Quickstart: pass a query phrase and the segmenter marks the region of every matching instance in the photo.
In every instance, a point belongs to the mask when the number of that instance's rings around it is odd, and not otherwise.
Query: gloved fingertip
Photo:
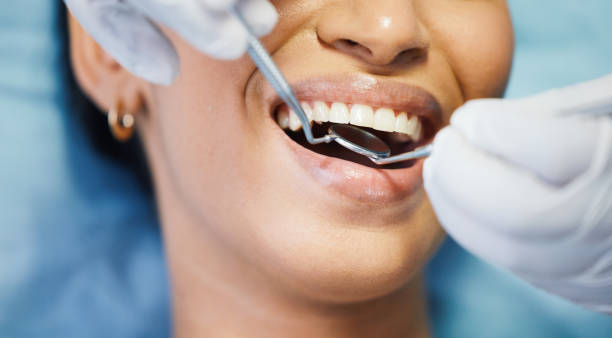
[[[210,9],[215,10],[222,11],[227,10],[234,6],[236,4],[237,0],[201,0],[204,5]]]
[[[275,27],[278,20],[278,13],[273,4],[266,0],[254,0],[252,1],[248,1],[241,3],[241,12],[244,13],[246,19],[254,32],[258,36],[262,36],[268,34]]]
[[[457,109],[451,118],[451,124],[460,124],[465,121],[471,119],[469,118],[474,118],[480,114],[485,114],[494,112],[498,112],[503,110],[503,100],[494,98],[483,99],[471,100],[467,102],[463,105]]]
[[[434,149],[441,147],[441,144],[445,143],[447,139],[451,136],[452,131],[451,128],[453,128],[449,126],[440,130],[436,135],[433,142],[434,151],[436,150]]]
[[[433,167],[432,167],[434,159],[430,157],[425,160],[423,164],[423,175],[424,185],[426,190],[433,176]]]
[[[247,32],[241,23],[235,18],[231,17],[224,21],[220,30],[224,33],[213,42],[209,42],[201,46],[200,50],[219,59],[228,60],[232,60],[240,58],[246,51],[247,47]]]
[[[228,60],[234,60],[238,59],[243,56],[246,52],[247,48],[246,47],[246,41],[245,43],[240,45],[232,46],[232,48],[225,49],[224,51],[216,54],[216,55],[219,59]]]
[[[154,74],[149,81],[155,84],[165,86],[169,86],[173,84],[176,80],[177,76],[178,78],[179,73],[178,69],[168,69],[165,71],[159,72],[159,74]]]
[[[178,67],[174,67],[167,65],[159,65],[153,68],[146,66],[134,65],[136,66],[131,67],[131,71],[135,75],[140,77],[151,83],[159,85],[169,86],[175,81],[178,76]]]
[[[481,119],[485,117],[489,117],[503,109],[503,102],[499,99],[480,99],[469,101],[455,111],[451,117],[450,124],[463,135],[467,138],[471,140],[477,131],[477,123],[482,122]]]
[[[434,163],[444,163],[448,164],[453,163],[458,147],[464,142],[463,138],[459,132],[455,130],[452,126],[448,126],[439,131],[433,142],[433,147],[431,156],[427,159],[430,168],[435,168]],[[447,168],[439,168],[436,170],[444,170]]]
[[[131,58],[126,60],[122,64],[124,67],[135,75],[155,84],[168,86],[174,82],[178,76],[180,67],[180,62],[175,50],[167,45],[167,48],[159,48],[154,52],[150,52],[148,58]]]

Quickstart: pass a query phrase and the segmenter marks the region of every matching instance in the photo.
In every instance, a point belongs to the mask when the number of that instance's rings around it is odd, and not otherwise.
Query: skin
[[[152,171],[172,283],[175,337],[429,337],[421,274],[422,267],[436,250],[444,235],[421,187],[404,198],[383,205],[356,201],[335,194],[305,177],[291,156],[278,156],[286,147],[268,135],[273,122],[261,96],[267,83],[247,57],[234,61],[217,61],[199,53],[172,32],[165,30],[180,55],[182,71],[175,84],[168,87],[155,86],[138,79],[120,67],[71,19],[72,61],[79,82],[91,99],[105,110],[120,101],[125,111],[134,114]],[[332,1],[273,1],[280,14],[279,25],[263,41],[289,80],[321,75],[354,74],[390,79],[421,87],[434,95],[441,105],[445,123],[455,109],[470,99],[503,95],[512,62],[513,43],[511,22],[505,1],[430,0]]]

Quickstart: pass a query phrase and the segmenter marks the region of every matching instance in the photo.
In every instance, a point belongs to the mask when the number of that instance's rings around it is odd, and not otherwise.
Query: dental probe
[[[306,139],[311,144],[331,143],[333,141],[350,150],[367,157],[376,164],[383,165],[426,157],[431,154],[432,145],[427,145],[399,155],[391,156],[391,151],[388,145],[377,136],[369,132],[351,125],[335,124],[330,127],[327,135],[317,138],[313,136],[309,121],[291,87],[264,47],[253,32],[250,26],[236,7],[231,11],[247,31],[247,41],[248,45],[247,52],[255,64],[272,86],[281,99],[296,113],[301,122]]]
[[[329,143],[333,141],[334,137],[329,135],[319,138],[314,137],[307,117],[293,91],[291,87],[280,70],[276,65],[267,51],[254,34],[251,28],[237,8],[233,8],[233,13],[239,20],[247,31],[247,39],[248,45],[247,52],[255,64],[272,86],[276,92],[284,102],[288,104],[290,108],[294,110],[301,121],[307,141],[312,144]]]

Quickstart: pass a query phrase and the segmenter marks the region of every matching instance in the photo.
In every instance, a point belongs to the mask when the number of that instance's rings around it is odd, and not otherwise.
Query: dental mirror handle
[[[416,148],[415,150],[401,154],[384,158],[370,157],[370,160],[379,165],[383,165],[390,164],[427,157],[431,155],[433,148],[433,144],[429,144],[422,147]]]
[[[397,155],[384,158],[376,157],[369,157],[371,161],[377,164],[382,165],[390,164],[399,162],[427,157],[431,155],[433,148],[433,144],[430,144],[416,149],[412,151]],[[568,116],[587,115],[596,117],[605,116],[612,116],[612,110],[610,110],[610,106],[612,106],[612,101],[597,102],[589,106],[576,110],[569,110],[561,112],[560,116]]]
[[[329,143],[333,141],[334,137],[330,135],[318,138],[314,137],[310,126],[310,122],[302,108],[291,87],[268,53],[265,48],[256,37],[251,28],[237,8],[233,8],[232,12],[242,24],[248,33],[247,38],[248,47],[247,52],[255,64],[272,86],[284,102],[296,113],[302,124],[303,131],[308,142],[312,144]]]

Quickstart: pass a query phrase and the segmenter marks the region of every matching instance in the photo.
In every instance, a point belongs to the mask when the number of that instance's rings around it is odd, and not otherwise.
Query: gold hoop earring
[[[122,142],[126,142],[130,139],[133,134],[135,125],[135,116],[129,113],[125,113],[121,112],[122,108],[121,103],[117,103],[114,107],[109,110],[108,115],[108,123],[111,131],[113,135],[118,141]]]

